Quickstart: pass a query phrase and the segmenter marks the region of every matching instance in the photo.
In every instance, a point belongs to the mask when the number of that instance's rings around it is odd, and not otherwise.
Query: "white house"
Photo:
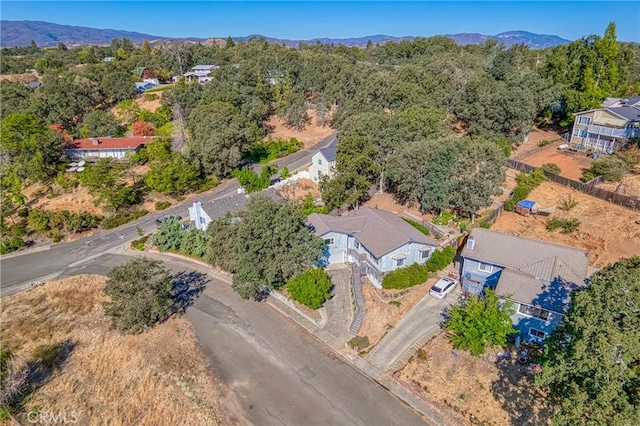
[[[369,208],[362,208],[348,216],[338,217],[313,213],[308,218],[310,229],[314,234],[324,239],[325,247],[321,265],[350,262],[358,264],[361,268],[362,275],[366,275],[375,286],[380,288],[385,273],[416,263],[425,263],[438,246],[435,241],[422,233],[391,212]]]
[[[586,287],[585,280],[588,274],[588,254],[585,250],[566,246],[512,235],[481,228],[476,228],[471,231],[466,244],[461,253],[463,260],[461,275],[461,281],[464,294],[479,294],[486,288],[494,289],[499,296],[514,302],[515,310],[512,321],[522,338],[527,340],[542,341],[562,320],[569,306],[571,292]]]
[[[328,147],[320,149],[312,156],[312,162],[309,168],[310,179],[316,182],[320,182],[322,176],[327,176],[332,177],[334,173],[337,151],[338,140],[336,137]]]
[[[153,141],[153,137],[127,137],[123,138],[103,137],[91,138],[77,139],[66,145],[63,149],[64,152],[69,159],[76,160],[94,161],[100,158],[112,158],[120,160],[125,159],[127,153],[134,153],[139,151],[145,144]]]

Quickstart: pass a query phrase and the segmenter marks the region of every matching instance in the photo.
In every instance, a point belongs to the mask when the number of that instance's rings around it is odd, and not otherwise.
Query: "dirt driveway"
[[[580,180],[584,170],[589,168],[593,160],[592,158],[580,153],[574,153],[567,150],[561,150],[557,148],[565,142],[561,140],[552,143],[539,150],[534,151],[528,155],[518,159],[519,161],[532,166],[537,167],[547,163],[553,163],[560,167],[561,171],[560,175],[575,180]]]

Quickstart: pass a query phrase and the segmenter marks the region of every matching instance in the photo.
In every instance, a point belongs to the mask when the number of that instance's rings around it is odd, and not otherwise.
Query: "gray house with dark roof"
[[[562,320],[569,306],[571,292],[584,288],[588,272],[588,254],[585,250],[502,233],[481,228],[476,228],[471,231],[466,244],[461,253],[463,260],[461,275],[461,281],[464,294],[479,294],[486,288],[494,289],[500,297],[514,301],[515,313],[512,317],[514,327],[520,331],[521,337],[527,340],[542,341]]]
[[[640,137],[640,96],[625,100],[610,98],[605,99],[602,108],[574,113],[575,119],[573,129],[569,139],[572,144],[586,147],[595,151],[602,151],[608,153],[612,153],[633,138]]]
[[[308,216],[308,220],[311,231],[316,235],[324,239],[326,245],[321,265],[340,263],[356,263],[362,268],[361,272],[379,289],[383,278],[386,273],[414,263],[424,263],[437,247],[437,243],[392,213],[372,208],[362,208],[348,216],[339,217],[314,213]]]
[[[320,182],[321,177],[326,175],[327,176],[332,177],[334,173],[337,151],[338,139],[334,139],[332,143],[328,147],[320,149],[312,156],[312,162],[309,169],[310,178],[315,182]]]

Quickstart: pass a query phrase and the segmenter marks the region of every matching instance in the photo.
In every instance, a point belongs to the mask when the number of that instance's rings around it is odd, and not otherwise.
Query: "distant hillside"
[[[25,46],[34,40],[38,46],[45,47],[54,46],[61,42],[70,46],[84,44],[110,44],[113,38],[127,38],[136,43],[140,43],[145,39],[159,42],[163,40],[181,41],[204,42],[204,38],[185,38],[175,39],[127,31],[71,26],[39,21],[10,21],[2,20],[0,38],[2,46]],[[533,49],[540,49],[570,42],[555,35],[543,35],[520,31],[510,31],[493,36],[474,33],[462,33],[445,35],[461,45],[474,44],[481,44],[492,38],[508,47],[515,44],[523,43]],[[374,44],[383,44],[387,42],[399,42],[405,40],[413,40],[415,36],[400,36],[375,35],[353,38],[338,39],[326,38],[316,38],[308,40],[297,40],[276,38],[259,35],[251,35],[242,37],[233,37],[234,41],[247,41],[254,38],[264,37],[268,42],[282,44],[292,47],[298,47],[299,43],[313,44],[319,43],[351,46],[356,47],[366,47],[369,40]]]

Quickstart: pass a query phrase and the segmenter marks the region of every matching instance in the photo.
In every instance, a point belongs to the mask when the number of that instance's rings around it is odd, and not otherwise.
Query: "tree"
[[[96,110],[89,113],[84,119],[80,128],[80,135],[85,138],[91,137],[120,136],[124,130],[122,128],[118,123],[114,115],[110,111]]]
[[[155,133],[155,129],[152,123],[146,121],[140,120],[136,120],[132,125],[132,132],[133,136],[153,136]]]
[[[199,166],[190,162],[180,152],[171,152],[171,141],[161,139],[147,145],[147,150],[149,166],[149,170],[145,178],[145,183],[148,188],[164,194],[181,194],[190,189],[198,187],[202,182],[202,177]]]
[[[488,347],[505,347],[507,342],[507,336],[516,332],[512,323],[511,316],[514,312],[513,303],[505,300],[501,305],[498,297],[494,291],[485,289],[485,295],[472,295],[460,304],[452,307],[448,313],[448,318],[443,327],[450,333],[450,338],[455,348],[469,350],[472,355],[477,356],[484,354]]]
[[[116,72],[104,75],[100,84],[100,88],[112,105],[133,97],[136,93],[134,82],[131,74],[127,72]]]
[[[317,309],[321,307],[323,303],[331,297],[331,292],[332,284],[326,272],[320,268],[313,268],[295,276],[287,283],[287,289],[292,298],[297,301],[312,309]]]
[[[299,208],[289,204],[279,203],[265,196],[256,195],[251,197],[245,210],[239,214],[239,220],[235,221],[230,216],[212,222],[207,231],[211,237],[208,254],[209,261],[216,266],[230,268],[233,273],[233,288],[243,298],[252,298],[264,287],[279,288],[294,276],[317,264],[321,256],[324,245],[323,240],[310,234],[306,226],[306,217]]]
[[[228,103],[214,102],[210,104],[199,104],[189,116],[188,127],[191,132],[191,138],[189,142],[190,153],[196,158],[201,165],[205,173],[220,176],[228,175],[239,163],[244,153],[248,150],[255,138],[257,126],[253,124],[235,107]]]
[[[109,300],[103,303],[105,314],[111,318],[111,327],[125,333],[140,333],[169,317],[172,311],[174,293],[171,277],[161,262],[144,258],[133,260],[124,265],[115,267],[109,272],[104,291]]]
[[[164,220],[157,228],[153,238],[153,243],[160,251],[178,251],[181,249],[186,233],[181,224],[177,219],[171,217]]]
[[[204,258],[206,254],[209,241],[209,235],[204,231],[197,229],[189,229],[185,234],[182,243],[181,247],[181,251],[190,256],[200,258]]]
[[[124,165],[116,163],[112,158],[101,158],[91,166],[87,168],[79,174],[80,182],[87,187],[89,193],[97,198],[97,203],[104,203],[106,207],[114,211],[117,211],[124,207],[136,204],[140,201],[140,194],[136,189],[127,185],[124,177],[125,169]]]
[[[116,106],[116,110],[119,117],[121,119],[128,125],[133,124],[139,117],[141,111],[139,106],[136,102],[131,99],[127,99],[122,101]]]
[[[547,339],[541,372],[536,375],[536,384],[546,390],[550,400],[557,404],[559,409],[554,417],[554,424],[563,425],[622,425],[639,424],[640,415],[640,257],[633,257],[610,265],[592,275],[586,289],[573,292],[569,311],[562,322]]]

